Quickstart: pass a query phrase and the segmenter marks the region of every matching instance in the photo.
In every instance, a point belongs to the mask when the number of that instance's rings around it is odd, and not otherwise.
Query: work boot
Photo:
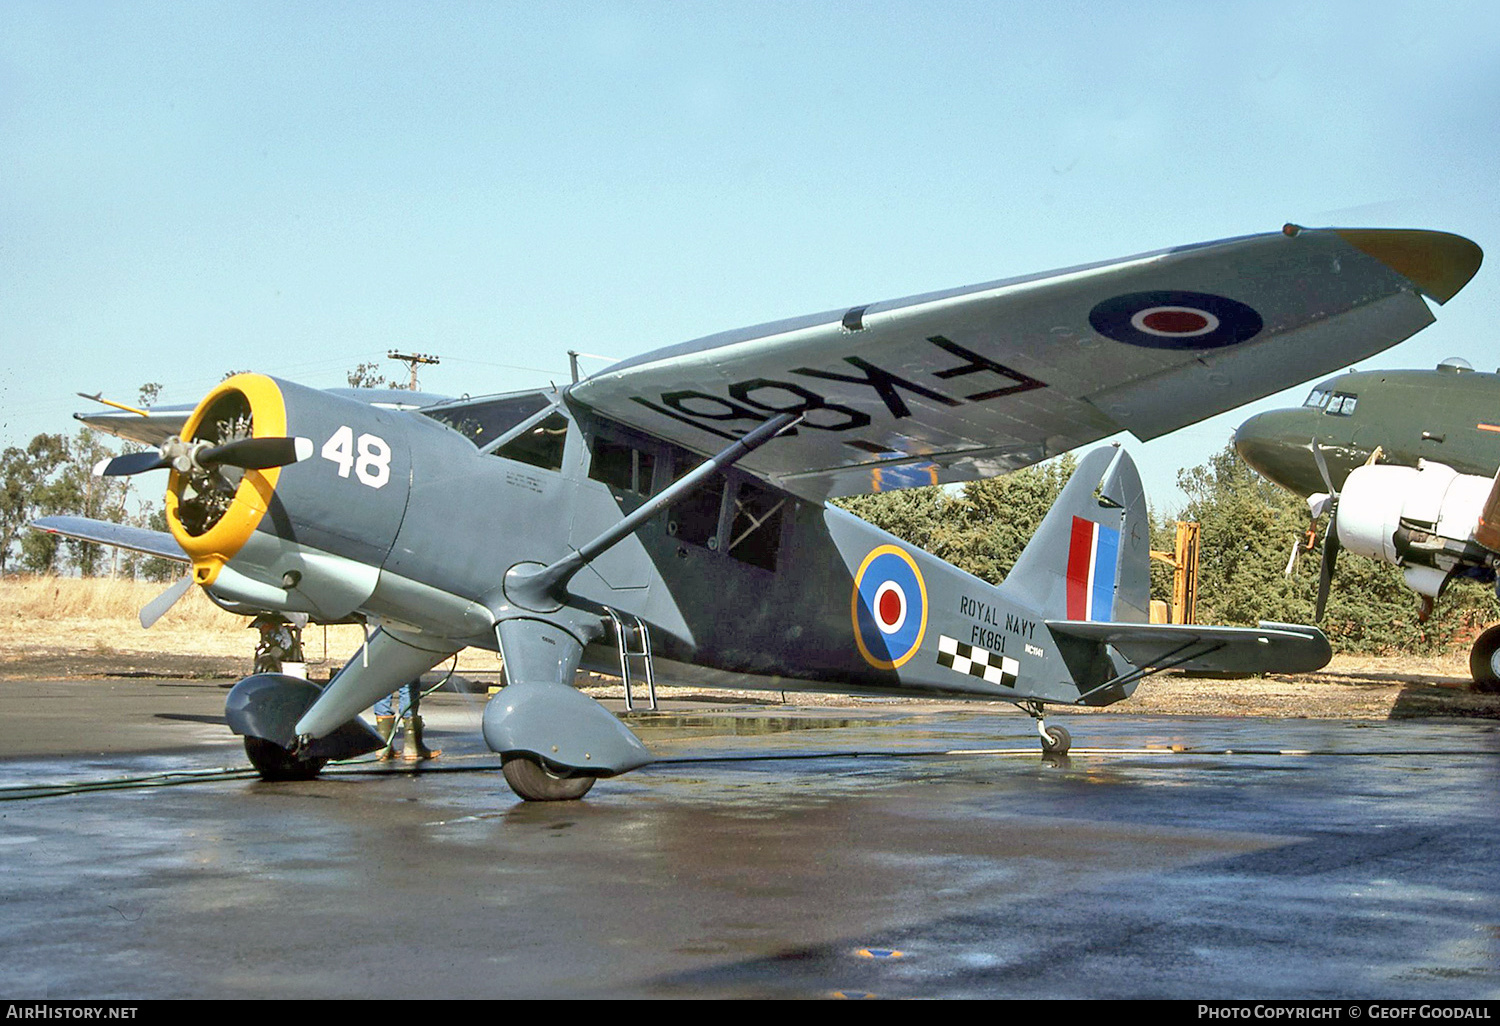
[[[441,754],[441,750],[429,750],[422,741],[423,723],[421,715],[410,715],[403,720],[403,727],[405,734],[404,748],[401,757],[403,761],[416,762],[434,758]]]
[[[392,739],[395,731],[396,719],[395,715],[376,715],[376,731],[385,745],[379,755],[380,762],[393,758]]]

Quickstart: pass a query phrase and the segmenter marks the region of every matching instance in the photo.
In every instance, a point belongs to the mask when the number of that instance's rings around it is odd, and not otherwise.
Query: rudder
[[[1096,449],[1085,455],[1001,587],[1016,600],[1035,607],[1045,619],[1144,622],[1149,620],[1149,527],[1142,483],[1133,461],[1123,449],[1115,446]]]

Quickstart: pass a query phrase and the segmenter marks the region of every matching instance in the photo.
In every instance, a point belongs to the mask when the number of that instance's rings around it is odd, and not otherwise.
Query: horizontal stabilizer
[[[1332,657],[1330,643],[1320,630],[1310,626],[1263,622],[1256,628],[1217,626],[1119,623],[1067,620],[1045,622],[1054,635],[1110,645],[1126,660],[1139,669],[1226,673],[1290,673],[1318,671]]]
[[[126,549],[184,563],[192,562],[169,533],[75,516],[52,516],[38,519],[30,524],[31,528],[67,537]]]

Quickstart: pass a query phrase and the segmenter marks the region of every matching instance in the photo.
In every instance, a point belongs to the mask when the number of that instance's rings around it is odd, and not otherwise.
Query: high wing
[[[1468,239],[1441,232],[1389,229],[1303,229],[1289,225],[1280,232],[1176,248],[1105,263],[850,308],[719,334],[622,361],[568,389],[568,399],[600,415],[707,454],[781,411],[807,413],[796,433],[747,457],[740,466],[793,493],[811,499],[994,476],[1125,430],[1145,441],[1362,359],[1404,340],[1434,320],[1423,295],[1442,304],[1477,272],[1483,253]]]
[[[71,538],[114,546],[184,563],[192,562],[170,533],[151,530],[75,516],[51,516],[32,521],[30,527]]]
[[[1286,673],[1311,672],[1323,667],[1331,657],[1331,648],[1325,636],[1314,627],[1266,622],[1255,628],[1047,620],[1046,625],[1053,635],[1112,645],[1124,659],[1140,670],[1156,671],[1174,669],[1192,672],[1245,673]]]

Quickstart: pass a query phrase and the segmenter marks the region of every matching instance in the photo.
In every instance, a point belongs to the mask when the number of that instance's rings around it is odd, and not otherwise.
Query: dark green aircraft
[[[1493,477],[1500,463],[1500,374],[1475,371],[1466,360],[1451,358],[1431,370],[1351,371],[1317,383],[1301,407],[1270,411],[1252,417],[1236,430],[1234,444],[1243,459],[1269,480],[1302,496],[1330,491],[1316,464],[1311,443],[1316,440],[1326,463],[1333,488],[1341,489],[1350,471],[1367,462],[1378,446],[1382,463],[1413,467],[1422,459],[1444,463],[1460,473]]]
[[[1245,461],[1274,483],[1307,497],[1312,514],[1332,513],[1325,539],[1316,616],[1321,620],[1338,551],[1343,548],[1402,567],[1405,581],[1420,597],[1424,617],[1450,581],[1462,577],[1495,584],[1500,558],[1500,490],[1494,481],[1500,462],[1500,374],[1475,371],[1466,360],[1451,358],[1433,370],[1353,371],[1319,382],[1301,407],[1272,411],[1250,418],[1236,430],[1234,446]],[[1485,690],[1500,690],[1500,628],[1499,624],[1480,635],[1471,652],[1471,667],[1476,683]]]

